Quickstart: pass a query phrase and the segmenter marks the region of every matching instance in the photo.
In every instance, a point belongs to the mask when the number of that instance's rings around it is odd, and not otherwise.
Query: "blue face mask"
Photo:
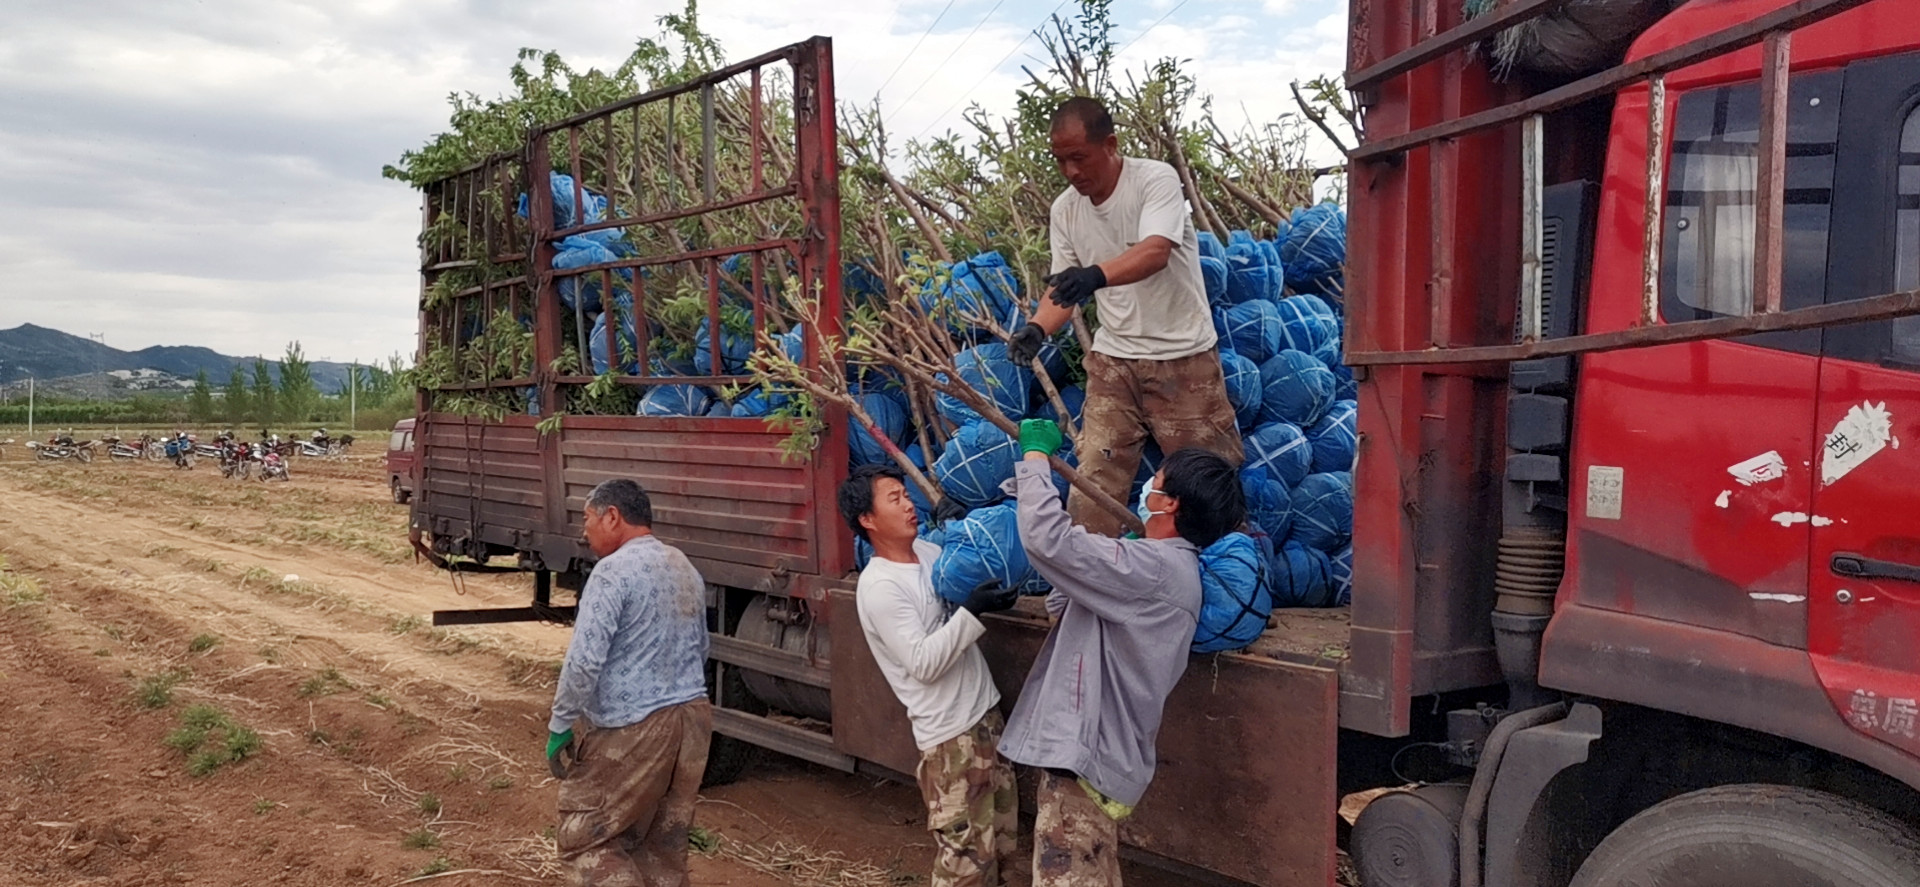
[[[1154,516],[1168,512],[1151,510],[1148,504],[1148,497],[1152,494],[1158,492],[1164,494],[1164,491],[1156,490],[1153,486],[1153,481],[1150,479],[1143,487],[1134,510],[1144,526]]]

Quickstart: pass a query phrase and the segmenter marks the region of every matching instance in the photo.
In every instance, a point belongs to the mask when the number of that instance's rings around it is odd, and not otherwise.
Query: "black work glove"
[[[943,491],[940,499],[933,505],[931,516],[933,523],[936,527],[944,525],[949,522],[963,518],[969,510],[967,506],[951,495]]]
[[[1017,590],[1006,588],[990,580],[976,587],[960,606],[977,617],[986,613],[999,612],[1012,608],[1019,597]]]
[[[1093,297],[1096,291],[1108,285],[1106,276],[1098,264],[1090,267],[1076,267],[1067,269],[1048,278],[1047,283],[1053,287],[1051,298],[1056,305],[1065,308],[1071,308],[1085,303]]]
[[[1036,358],[1046,338],[1046,334],[1040,326],[1034,323],[1028,323],[1010,337],[1008,344],[1009,355],[1015,366],[1025,368]]]

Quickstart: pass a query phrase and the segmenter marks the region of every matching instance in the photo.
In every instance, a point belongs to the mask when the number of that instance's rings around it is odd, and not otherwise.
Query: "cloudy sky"
[[[103,332],[108,345],[130,349],[159,344],[205,345],[230,354],[276,353],[297,338],[311,357],[366,360],[413,348],[419,203],[414,190],[379,177],[380,168],[444,127],[450,91],[499,94],[519,47],[557,49],[577,68],[614,65],[681,0],[327,0],[309,3],[281,0],[11,0],[0,40],[0,330],[27,321],[80,335]],[[1053,5],[1042,0],[830,0],[826,2],[705,1],[701,21],[735,59],[817,34],[834,36],[840,98],[861,101],[879,92],[893,131],[906,136],[953,126],[966,102],[1003,107],[1039,48],[1031,33]],[[1112,0],[1123,68],[1168,55],[1185,57],[1227,121],[1235,108],[1264,121],[1292,109],[1285,84],[1344,68],[1344,4],[1338,0]]]

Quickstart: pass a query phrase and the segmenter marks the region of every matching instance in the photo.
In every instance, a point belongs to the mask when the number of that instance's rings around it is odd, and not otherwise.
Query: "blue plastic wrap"
[[[1208,256],[1204,256],[1199,260],[1208,301],[1210,305],[1225,305],[1228,298],[1229,269],[1225,261]]]
[[[754,348],[754,339],[750,333],[737,333],[727,330],[723,322],[720,344],[722,366],[720,372],[714,372],[710,342],[710,319],[703,319],[695,335],[692,360],[696,375],[740,375],[746,373],[747,361]]]
[[[1281,322],[1274,304],[1270,301],[1262,299],[1234,305],[1225,310],[1227,336],[1236,352],[1257,364],[1265,362],[1282,347]]]
[[[1280,248],[1281,259],[1286,268],[1286,283],[1298,292],[1326,292],[1330,282],[1340,279],[1346,259],[1346,218],[1343,210],[1336,204],[1324,203],[1295,210],[1289,230]]]
[[[1015,464],[1021,454],[1016,440],[984,420],[976,420],[962,426],[950,439],[933,468],[946,492],[965,505],[976,508],[1001,499],[1000,483],[1013,476]]]
[[[1312,468],[1315,473],[1351,471],[1355,454],[1356,436],[1356,402],[1349,400],[1335,401],[1318,423],[1305,431],[1313,452]]]
[[[1241,470],[1240,477],[1246,504],[1248,517],[1264,534],[1274,538],[1284,539],[1290,530],[1290,491],[1269,472],[1259,467],[1246,467]]]
[[[1332,403],[1337,385],[1334,375],[1314,355],[1292,350],[1283,350],[1260,366],[1263,390],[1262,421],[1284,421],[1303,428],[1310,427],[1321,418]]]
[[[1229,271],[1227,285],[1227,301],[1233,305],[1259,300],[1273,300],[1281,295],[1283,282],[1281,269],[1268,263],[1266,254],[1250,239],[1237,239],[1229,245],[1225,262]],[[1237,235],[1245,232],[1233,232]]]
[[[575,204],[575,182],[571,176],[556,172],[550,172],[549,180],[554,228],[561,229],[605,220],[606,198],[588,188],[580,189],[587,210],[584,221],[579,220]],[[517,196],[516,213],[521,218],[529,218],[529,196],[523,193]]]
[[[618,332],[618,346],[625,360],[620,370],[622,374],[633,375],[638,373],[634,319],[630,307],[623,307],[615,312],[602,312],[596,316],[589,333],[589,350],[594,373],[599,374],[607,372],[610,366],[606,330],[608,316],[618,312],[623,322]],[[624,303],[625,299],[615,299],[616,304]]]
[[[580,235],[560,240],[552,263],[555,270],[566,270],[615,261],[619,258],[601,239]],[[578,300],[582,311],[597,311],[601,308],[603,276],[602,272],[589,272],[583,274],[556,278],[556,289],[566,313],[574,313]],[[632,269],[622,268],[613,270],[616,295],[630,300]]]
[[[1018,420],[1027,414],[1029,393],[1033,383],[1032,371],[1014,365],[1009,359],[1006,344],[996,342],[978,345],[956,354],[955,365],[962,380],[991,400],[1010,419]],[[941,415],[956,424],[964,424],[982,417],[956,398],[944,393],[936,395],[936,405]],[[947,377],[943,372],[939,377],[944,381]]]
[[[907,408],[903,400],[895,395],[881,391],[859,395],[858,401],[888,440],[898,446],[904,445],[910,424]],[[893,464],[884,446],[871,435],[865,425],[849,417],[848,437],[850,464],[854,466],[869,464]]]
[[[1241,356],[1234,349],[1229,348],[1219,351],[1228,399],[1234,410],[1236,419],[1242,429],[1253,427],[1258,421],[1263,406],[1262,379],[1257,364]]]
[[[861,264],[847,261],[843,266],[842,277],[843,300],[850,308],[880,301],[885,298],[886,288],[884,281]]]
[[[1315,297],[1296,296],[1281,299],[1276,302],[1276,312],[1280,320],[1282,347],[1312,354],[1330,342],[1337,344],[1339,335],[1338,322],[1330,312],[1321,313],[1326,304]],[[1310,305],[1303,300],[1310,298],[1318,305]]]
[[[1203,596],[1191,649],[1193,653],[1210,653],[1241,649],[1256,640],[1265,629],[1272,609],[1272,591],[1269,578],[1269,567],[1253,539],[1244,533],[1227,534],[1198,555]]]
[[[1031,567],[1019,538],[1015,503],[1009,502],[995,506],[975,509],[964,518],[945,525],[942,552],[933,566],[933,582],[936,594],[951,603],[961,603],[981,584],[990,582],[1028,594],[1043,593],[1050,588]]]
[[[731,407],[729,414],[734,417],[763,417],[769,414],[772,409],[768,396],[764,391],[757,389],[743,395],[735,401]]]
[[[1333,601],[1332,562],[1326,553],[1289,540],[1276,550],[1271,566],[1274,608],[1317,607],[1331,606]]]
[[[1199,253],[1204,258],[1210,258],[1224,260],[1226,253],[1225,247],[1212,231],[1196,231]]]
[[[699,386],[682,384],[653,386],[640,401],[635,414],[643,416],[700,416],[707,414],[710,399],[705,390]]]
[[[1354,553],[1350,544],[1331,559],[1331,582],[1333,590],[1333,606],[1350,606],[1353,579],[1352,557]]]
[[[949,265],[939,286],[929,286],[921,294],[921,304],[932,318],[946,319],[954,332],[964,335],[970,331],[969,315],[991,317],[1008,330],[1017,329],[1019,290],[1018,278],[998,252],[986,252]]]
[[[1350,543],[1353,523],[1352,479],[1348,472],[1329,472],[1309,475],[1293,488],[1291,495],[1292,525],[1288,540],[1327,553],[1336,552]]]
[[[1283,422],[1262,424],[1243,439],[1245,458],[1244,468],[1262,468],[1289,491],[1299,484],[1310,472],[1312,461],[1311,447],[1304,434],[1299,428]]]

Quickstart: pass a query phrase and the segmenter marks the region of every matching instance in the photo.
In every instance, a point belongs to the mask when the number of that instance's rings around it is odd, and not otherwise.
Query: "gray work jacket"
[[[1137,804],[1151,780],[1156,764],[1155,742],[1165,702],[1186,667],[1202,599],[1196,547],[1185,540],[1115,540],[1072,525],[1046,467],[1022,460],[1004,489],[1017,497],[1019,534],[1031,564],[1055,587],[1047,608],[1058,617],[1027,678],[999,746],[1002,756],[1020,764],[1073,771],[1108,797],[1128,805]]]

